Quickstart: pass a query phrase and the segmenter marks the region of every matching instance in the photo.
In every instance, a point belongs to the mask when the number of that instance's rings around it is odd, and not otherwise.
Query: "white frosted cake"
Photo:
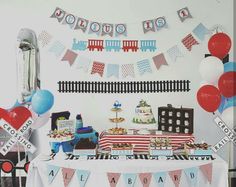
[[[151,106],[146,103],[146,101],[142,100],[141,100],[138,105],[135,109],[135,117],[133,119],[133,123],[142,124],[155,124],[156,122],[156,121],[152,112]]]

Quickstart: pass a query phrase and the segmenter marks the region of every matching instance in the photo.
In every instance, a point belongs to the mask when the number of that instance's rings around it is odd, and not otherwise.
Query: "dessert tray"
[[[70,131],[66,129],[64,130],[59,130],[59,132],[56,128],[55,130],[49,132],[49,134],[48,134],[50,142],[62,142],[69,141],[74,139],[74,134]]]

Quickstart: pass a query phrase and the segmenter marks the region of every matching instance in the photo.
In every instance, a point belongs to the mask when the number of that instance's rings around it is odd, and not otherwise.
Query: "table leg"
[[[16,172],[15,168],[12,172],[12,183],[13,187],[16,187]]]

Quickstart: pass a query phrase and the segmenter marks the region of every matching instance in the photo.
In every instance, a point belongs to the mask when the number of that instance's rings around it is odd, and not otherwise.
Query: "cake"
[[[135,117],[133,118],[133,122],[139,124],[155,124],[156,122],[156,121],[153,115],[152,111],[151,106],[146,103],[146,101],[142,100],[141,100],[138,105],[137,107],[136,105],[135,112]]]

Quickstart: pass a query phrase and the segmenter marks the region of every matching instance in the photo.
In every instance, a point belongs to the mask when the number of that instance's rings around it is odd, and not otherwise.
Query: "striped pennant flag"
[[[102,77],[104,72],[105,64],[100,62],[95,62],[94,60],[93,64],[91,74],[96,74],[97,73]]]
[[[134,65],[132,64],[125,64],[121,66],[122,73],[122,77],[125,78],[128,76],[135,77],[134,69]]]
[[[144,60],[137,62],[137,65],[140,75],[142,75],[146,72],[152,73],[152,71],[149,60],[148,59],[144,59]]]
[[[182,42],[185,47],[190,51],[192,50],[192,46],[195,45],[199,45],[199,44],[195,38],[194,38],[192,34],[188,34],[183,40],[182,38]]]
[[[167,53],[172,60],[173,61],[175,62],[176,61],[178,57],[184,57],[183,53],[182,53],[177,45],[174,46],[167,50]]]

